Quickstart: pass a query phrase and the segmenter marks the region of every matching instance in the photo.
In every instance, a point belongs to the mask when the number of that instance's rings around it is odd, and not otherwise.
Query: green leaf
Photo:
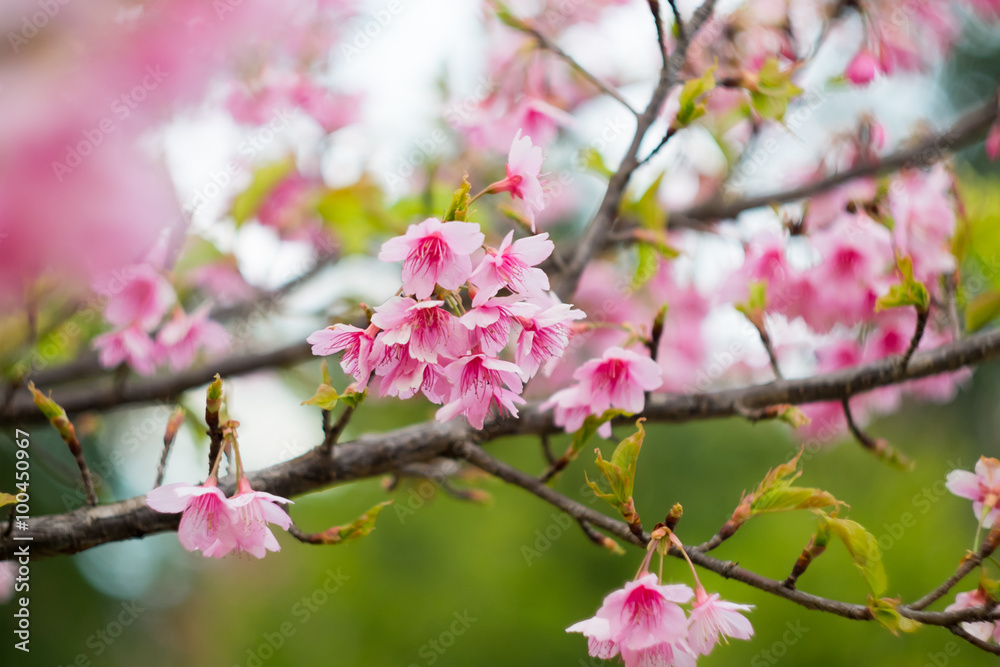
[[[803,411],[796,406],[788,404],[783,406],[778,416],[779,420],[784,422],[796,429],[809,424],[811,420]]]
[[[63,440],[68,443],[76,441],[75,428],[68,418],[67,414],[63,408],[49,396],[36,389],[34,383],[29,381],[28,388],[33,397],[33,401],[50,423],[59,433]]]
[[[921,623],[901,616],[897,609],[900,603],[899,599],[875,599],[869,598],[868,607],[876,621],[895,635],[901,631],[909,633],[918,629]]]
[[[841,539],[873,595],[877,597],[885,592],[887,585],[887,579],[880,550],[876,538],[860,524],[851,520],[832,517],[817,509],[820,525],[834,535]]]
[[[218,414],[221,408],[223,393],[223,386],[220,374],[216,374],[206,391],[206,414]]]
[[[611,488],[611,493],[604,493],[598,485],[585,476],[587,483],[597,496],[607,501],[618,510],[630,525],[638,525],[638,519],[632,499],[637,460],[645,435],[642,423],[646,418],[641,418],[636,421],[637,432],[620,442],[609,461],[605,461],[599,449],[595,449],[597,456],[595,463]]]
[[[762,118],[774,120],[782,120],[790,100],[803,92],[801,88],[792,83],[791,79],[794,69],[781,71],[777,58],[772,57],[767,59],[757,74],[756,80],[751,86],[751,104]]]
[[[340,242],[345,253],[362,253],[367,252],[370,240],[375,234],[392,230],[389,217],[385,211],[382,190],[371,177],[366,174],[355,183],[347,187],[328,189],[319,193],[315,205],[317,214],[323,219],[325,225],[335,233]]]
[[[228,257],[235,263],[235,258],[231,255],[226,255],[212,243],[198,234],[188,234],[185,239],[184,246],[174,267],[175,274],[182,275],[196,268],[216,262]]]
[[[338,544],[359,539],[369,534],[374,530],[377,517],[384,508],[391,505],[393,501],[385,501],[373,507],[349,524],[342,526],[335,526],[314,536],[316,542],[324,544]]]
[[[623,204],[622,210],[636,217],[642,227],[654,230],[662,230],[666,228],[667,222],[667,211],[659,204],[658,193],[665,174],[661,173],[644,193],[636,200]]]
[[[974,297],[965,308],[965,328],[968,333],[972,333],[986,326],[1000,314],[1000,290],[990,289]]]
[[[321,364],[321,369],[323,381],[312,398],[302,401],[301,405],[313,405],[325,410],[332,410],[339,401],[356,408],[366,396],[366,392],[346,391],[341,395],[332,387],[332,383],[328,368],[327,360],[325,358]]]
[[[706,106],[704,102],[698,102],[699,98],[713,90],[716,84],[714,74],[718,67],[717,62],[699,78],[687,81],[680,92],[679,99],[680,106],[673,126],[678,127],[685,127],[706,113]]]
[[[579,157],[579,166],[609,179],[613,174],[612,170],[608,168],[600,152],[595,147],[588,147],[580,152]]]
[[[750,505],[751,516],[769,512],[788,511],[803,509],[812,509],[836,505],[839,501],[828,492],[815,488],[781,485],[764,492],[755,498]]]
[[[468,179],[468,174],[464,174],[460,188],[455,191],[450,205],[442,221],[466,221],[471,200],[470,194],[471,185]]]
[[[318,388],[314,396],[302,402],[301,405],[313,405],[319,407],[324,410],[332,410],[336,405],[340,397],[337,391],[331,386],[327,384],[321,384]]]
[[[588,415],[585,419],[582,426],[574,434],[571,444],[564,457],[570,461],[574,460],[582,449],[593,437],[601,426],[605,423],[619,416],[629,414],[622,410],[616,409],[609,409],[600,416],[592,415]]]
[[[747,301],[735,305],[736,309],[748,318],[752,322],[758,325],[763,324],[763,319],[767,306],[767,281],[762,280],[749,282],[748,288],[749,292]]]
[[[925,286],[914,278],[911,258],[904,256],[898,258],[897,264],[902,276],[902,282],[891,286],[888,293],[877,299],[876,304],[876,312],[887,309],[899,307],[915,307],[922,312],[926,312],[930,304],[930,296]]]
[[[239,227],[247,220],[255,216],[260,207],[273,190],[278,186],[295,167],[294,157],[288,156],[282,160],[261,166],[254,170],[250,185],[234,198],[230,211],[230,215]]]
[[[656,274],[659,268],[661,256],[657,249],[654,245],[647,243],[637,243],[636,247],[638,255],[638,259],[636,271],[631,282],[631,287],[633,290],[641,287],[651,280]]]

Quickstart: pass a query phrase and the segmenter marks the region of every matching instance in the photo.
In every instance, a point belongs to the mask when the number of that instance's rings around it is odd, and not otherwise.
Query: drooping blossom
[[[611,408],[617,408],[632,413],[641,412],[644,406],[644,392],[658,389],[662,384],[661,368],[650,358],[616,346],[605,351],[600,359],[590,359],[574,373],[573,377],[580,382],[580,398],[586,402],[592,414],[599,415]]]
[[[233,529],[232,511],[228,507],[226,497],[218,487],[215,477],[211,477],[202,485],[192,485],[184,483],[174,483],[158,487],[147,494],[145,501],[150,508],[161,513],[182,513],[177,535],[183,547],[189,551],[201,550],[204,556],[221,558],[229,553],[236,545]]]
[[[478,344],[484,353],[495,356],[508,345],[512,327],[516,317],[520,321],[538,312],[538,307],[523,301],[519,294],[505,297],[494,297],[467,311],[458,321],[471,332],[473,344]],[[517,363],[524,372],[524,367],[518,359]]]
[[[392,297],[385,303],[375,309],[375,313],[372,317],[372,323],[384,331],[381,335],[384,345],[403,345],[414,360],[425,362],[436,363],[440,352],[452,357],[456,357],[463,352],[463,347],[467,350],[457,319],[449,312],[441,307],[443,301],[424,301],[418,302],[406,297]]]
[[[690,617],[690,626],[687,640],[691,648],[699,655],[708,655],[719,641],[728,637],[746,640],[753,636],[753,628],[750,621],[740,613],[752,610],[753,606],[733,603],[721,599],[718,593],[708,595],[699,584],[695,592],[696,597]]]
[[[155,342],[141,326],[137,324],[100,335],[94,338],[92,342],[93,347],[99,352],[99,361],[104,368],[113,368],[124,362],[141,375],[150,375],[154,373],[159,353]]]
[[[357,391],[363,391],[374,368],[372,356],[375,337],[378,332],[378,327],[373,325],[366,329],[362,329],[349,325],[339,323],[315,332],[306,339],[312,346],[312,354],[319,356],[328,356],[344,350],[340,364],[342,369],[358,382]]]
[[[483,244],[485,237],[479,230],[479,224],[455,221],[442,222],[436,218],[429,218],[422,222],[410,226],[404,236],[392,238],[384,243],[379,254],[379,259],[388,262],[403,261],[402,278],[404,291],[421,299],[429,298],[436,284],[447,290],[455,290],[467,280],[472,270],[470,255]]]
[[[985,607],[989,601],[981,589],[957,594],[955,602],[945,608],[946,612]],[[983,641],[987,641],[998,632],[997,623],[986,621],[980,622],[965,622],[960,625],[966,632]]]
[[[237,492],[226,503],[231,519],[231,533],[233,541],[233,549],[238,552],[246,552],[257,558],[263,558],[267,551],[280,551],[280,546],[267,524],[274,523],[287,531],[292,522],[286,511],[279,507],[276,503],[289,503],[293,501],[266,492],[254,491],[246,477],[239,477]]]
[[[172,318],[162,326],[157,336],[157,353],[161,359],[166,359],[174,371],[180,371],[190,366],[198,352],[203,349],[216,352],[226,349],[230,337],[224,326],[209,318],[211,305],[207,302],[188,315],[178,308]]]
[[[531,230],[535,232],[534,211],[544,209],[545,205],[544,191],[539,178],[543,156],[541,147],[532,145],[530,137],[521,135],[521,130],[518,130],[510,149],[506,166],[506,178],[487,186],[487,192],[494,193],[509,192],[514,199],[521,199],[526,203],[525,213],[531,224]]]
[[[467,278],[479,290],[473,301],[474,306],[480,305],[498,293],[500,289],[505,287],[516,293],[526,295],[541,294],[549,289],[549,280],[544,271],[535,267],[549,257],[555,247],[546,233],[525,237],[512,242],[513,230],[506,235],[498,249],[488,248],[485,256],[477,268]]]
[[[547,362],[562,356],[569,342],[570,334],[570,323],[575,320],[583,319],[587,316],[582,310],[575,309],[569,304],[559,303],[557,299],[543,310],[539,310],[527,316],[517,317],[517,323],[520,328],[516,343],[515,362],[520,368],[525,379],[534,376],[540,367]]]
[[[122,327],[135,323],[148,331],[153,329],[161,320],[176,299],[173,287],[160,273],[147,264],[125,268],[118,274],[98,281],[97,291],[111,294],[104,311],[104,318],[111,326]],[[118,286],[124,277],[127,281],[124,285]]]
[[[695,658],[686,644],[688,620],[678,603],[687,603],[693,595],[691,588],[685,585],[659,585],[656,574],[646,574],[608,595],[595,617],[570,626],[566,632],[579,632],[587,636],[591,656],[607,659],[619,654],[627,667],[655,665],[687,667],[695,665]]]
[[[445,373],[454,386],[449,401],[436,412],[437,421],[445,422],[463,413],[473,428],[481,429],[492,405],[496,406],[499,414],[517,417],[518,413],[515,404],[526,402],[518,395],[522,389],[520,370],[515,364],[490,357],[483,354],[473,354],[457,360],[446,366]]]
[[[946,477],[946,486],[954,495],[973,500],[973,510],[977,519],[981,519],[984,508],[989,507],[988,513],[983,521],[983,527],[988,528],[992,527],[1000,511],[996,506],[1000,500],[1000,460],[989,457],[981,457],[975,467],[975,473],[962,470],[951,471]]]

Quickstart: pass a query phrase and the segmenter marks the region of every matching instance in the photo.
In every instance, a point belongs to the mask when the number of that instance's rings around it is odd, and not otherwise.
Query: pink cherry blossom
[[[976,590],[957,594],[955,602],[945,608],[945,612],[985,607],[989,601],[980,588]],[[1000,632],[996,623],[987,621],[981,622],[965,622],[960,625],[965,631],[983,641],[988,641],[996,632]]]
[[[199,287],[207,294],[222,305],[232,305],[250,300],[256,295],[256,291],[246,280],[240,272],[234,256],[230,255],[217,261],[195,268],[189,275],[190,282]]]
[[[376,365],[375,372],[379,379],[379,393],[381,397],[394,396],[404,400],[413,397],[420,390],[434,403],[443,403],[445,398],[444,394],[450,395],[450,389],[442,389],[440,379],[443,373],[441,365],[450,363],[453,359],[439,355],[439,363],[428,363],[414,359],[409,353],[406,345],[385,345],[381,334],[376,341],[373,356]]]
[[[379,259],[386,262],[403,261],[402,278],[404,290],[420,299],[428,298],[433,292],[435,283],[448,290],[455,290],[468,279],[472,269],[470,255],[481,246],[485,239],[477,224],[457,221],[442,222],[436,218],[429,218],[419,224],[411,225],[404,236],[392,238],[384,243],[379,254]]]
[[[694,593],[687,585],[659,585],[656,574],[647,574],[634,581],[628,582],[623,589],[617,590],[607,596],[595,617],[570,626],[566,632],[579,632],[587,636],[591,656],[609,659],[620,652],[626,667],[653,665],[689,667],[695,665],[695,659],[685,642],[688,632],[688,620],[678,603],[686,603]]]
[[[753,634],[752,624],[740,613],[752,610],[752,605],[737,604],[722,600],[717,592],[708,596],[700,586],[696,588],[696,600],[691,613],[688,640],[690,646],[698,655],[708,655],[719,641],[727,637],[742,639],[749,639]]]
[[[106,368],[113,368],[124,362],[141,375],[150,375],[154,373],[159,354],[158,349],[154,341],[143,328],[136,324],[121,329],[103,334],[94,338],[92,342],[93,347],[99,351],[99,362]]]
[[[160,273],[147,264],[127,268],[120,273],[131,278],[115,292],[113,288],[115,284],[107,290],[112,293],[104,311],[105,320],[113,326],[124,326],[136,323],[146,330],[153,330],[177,298],[172,286]]]
[[[534,211],[545,209],[544,191],[539,178],[543,156],[541,148],[532,144],[530,137],[522,135],[519,129],[511,146],[506,166],[506,177],[502,180],[494,183],[487,187],[487,191],[493,193],[509,192],[512,198],[524,200],[526,207],[525,212],[531,224],[532,231],[535,232]]]
[[[202,485],[196,486],[183,483],[177,483],[160,486],[147,494],[145,501],[150,508],[161,513],[182,513],[177,535],[183,547],[189,551],[199,550],[207,557],[221,558],[229,553],[236,545],[233,533],[232,512],[228,506],[226,497],[218,487],[215,477],[211,477]]]
[[[506,235],[498,249],[488,248],[485,256],[482,261],[469,277],[469,281],[479,289],[473,301],[474,306],[480,305],[498,293],[500,289],[506,287],[515,293],[526,295],[541,294],[549,289],[549,280],[543,270],[534,267],[550,256],[555,246],[546,233],[525,237],[512,242],[513,230]]]
[[[580,385],[576,384],[558,391],[538,407],[541,412],[554,408],[554,423],[558,426],[563,427],[567,433],[575,432],[581,428],[587,416],[591,414],[589,403],[582,397]],[[597,431],[600,436],[606,438],[610,438],[612,433],[612,427],[610,422],[604,422]]]
[[[449,312],[441,307],[444,301],[427,301],[417,302],[407,297],[392,297],[385,303],[375,309],[375,313],[372,317],[372,323],[383,330],[381,337],[384,345],[405,345],[410,356],[417,361],[437,363],[439,353],[454,357],[467,350],[468,346],[456,318]]]
[[[554,303],[550,300],[548,307],[543,310],[538,310],[530,315],[518,317],[516,321],[521,328],[517,338],[515,361],[520,368],[525,379],[532,377],[543,364],[562,356],[569,342],[571,330],[569,325],[572,321],[585,318],[586,314],[568,304],[559,303],[557,298]]]
[[[962,470],[951,471],[946,477],[946,486],[954,495],[973,500],[973,510],[977,519],[981,518],[984,507],[990,507],[982,526],[991,529],[1000,511],[996,506],[1000,500],[1000,460],[995,458],[981,457],[975,467],[975,473]]]
[[[606,350],[600,359],[589,360],[574,373],[573,377],[580,382],[580,396],[588,404],[591,414],[599,415],[611,408],[617,408],[633,413],[641,412],[644,406],[644,392],[658,389],[662,384],[661,370],[657,363],[648,357],[616,346]]]
[[[362,329],[349,325],[339,323],[315,332],[306,339],[312,346],[312,354],[319,356],[328,356],[344,350],[340,364],[343,370],[354,378],[358,383],[357,391],[363,391],[374,368],[373,348],[378,327],[373,325],[366,329]]]
[[[437,421],[446,422],[460,414],[464,414],[473,428],[482,429],[486,415],[494,404],[501,416],[508,414],[516,418],[518,414],[515,404],[526,402],[519,395],[522,388],[519,369],[515,364],[490,357],[483,354],[473,354],[457,360],[447,366],[445,372],[453,387],[449,402],[436,412]]]
[[[523,301],[519,294],[505,297],[494,297],[469,310],[458,321],[472,333],[472,345],[478,344],[484,353],[494,356],[507,346],[515,318],[522,319],[538,312],[538,307]]]
[[[880,64],[877,58],[870,52],[866,50],[861,50],[854,57],[848,65],[844,73],[845,78],[854,84],[863,86],[869,84],[876,76],[880,68]]]
[[[280,546],[267,524],[274,523],[287,531],[292,522],[286,511],[279,507],[276,503],[289,503],[293,501],[266,492],[254,491],[246,477],[240,477],[237,492],[226,502],[231,519],[231,531],[234,542],[233,548],[238,552],[247,552],[257,558],[263,558],[267,551],[280,551]]]
[[[186,315],[179,307],[172,318],[160,330],[157,336],[158,354],[167,360],[174,371],[180,371],[190,366],[198,352],[203,349],[218,353],[228,347],[229,335],[226,329],[219,323],[209,319],[211,304],[207,302],[191,313]]]
[[[956,261],[951,251],[950,240],[954,233],[956,224],[955,206],[951,195],[952,180],[950,174],[943,166],[939,165],[928,171],[915,171],[903,172],[895,179],[890,198],[890,209],[894,222],[892,234],[899,253],[912,258],[915,278],[930,283],[941,274],[955,271]]]
[[[822,257],[819,265],[806,273],[788,293],[792,295],[788,301],[797,307],[787,312],[791,316],[798,314],[817,332],[825,333],[837,324],[853,325],[873,316],[877,294],[876,289],[887,282],[887,271],[894,264],[889,230],[862,213],[844,216],[825,230],[813,235],[811,241]]]

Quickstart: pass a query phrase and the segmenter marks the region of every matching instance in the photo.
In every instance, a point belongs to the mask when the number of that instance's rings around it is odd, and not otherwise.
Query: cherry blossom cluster
[[[727,638],[748,639],[753,635],[752,624],[743,614],[753,607],[721,600],[718,594],[708,594],[702,586],[692,564],[691,569],[695,579],[695,590],[684,584],[663,584],[657,575],[648,572],[649,559],[661,540],[654,539],[635,579],[607,596],[595,616],[570,626],[566,632],[580,633],[587,637],[590,655],[607,661],[618,656],[627,667],[694,667],[699,656],[708,655],[719,642]],[[689,615],[680,605],[690,603],[694,598]]]
[[[378,258],[386,262],[402,262],[402,292],[376,307],[366,330],[342,323],[316,332],[307,338],[317,356],[343,352],[341,368],[355,378],[357,391],[365,390],[373,373],[379,384],[379,395],[408,399],[419,393],[440,407],[436,418],[443,422],[463,414],[472,426],[479,429],[494,406],[499,414],[517,416],[523,384],[545,366],[561,357],[569,342],[572,322],[586,315],[548,293],[549,279],[539,266],[555,249],[546,232],[514,240],[511,230],[497,248],[484,246],[485,238],[478,223],[431,218],[410,226],[404,235],[384,242]],[[507,192],[530,203],[538,201],[542,187],[539,180],[542,152],[518,132],[510,151],[505,178],[487,187],[480,195]],[[514,339],[513,361],[499,358]],[[472,303],[466,311],[461,292],[465,289]]]
[[[375,309],[367,330],[340,323],[314,333],[308,339],[316,355],[328,355],[343,351],[341,367],[356,380],[356,390],[364,390],[373,372],[379,382],[379,393],[406,399],[419,393],[441,406],[436,417],[443,422],[462,414],[478,429],[493,406],[502,414],[516,415],[523,384],[545,365],[560,357],[568,344],[572,321],[585,315],[547,293],[548,277],[537,266],[549,256],[554,248],[546,233],[513,240],[513,232],[508,233],[498,248],[481,249],[486,238],[476,223],[430,219],[410,226],[405,235],[384,243],[378,258],[388,262],[402,261],[402,292]],[[514,338],[514,361],[502,360],[500,354]],[[459,300],[464,287],[472,297],[470,309],[464,311]]]
[[[110,295],[104,310],[104,319],[116,329],[94,338],[92,344],[99,352],[99,360],[104,367],[112,368],[124,362],[140,374],[147,375],[154,373],[157,365],[168,364],[173,371],[180,371],[191,365],[201,350],[220,351],[228,347],[229,335],[223,326],[209,318],[211,305],[208,301],[188,314],[176,303],[177,297],[170,281],[148,264],[129,267],[116,275],[112,282],[118,289]],[[175,306],[170,317],[164,320],[171,306]]]

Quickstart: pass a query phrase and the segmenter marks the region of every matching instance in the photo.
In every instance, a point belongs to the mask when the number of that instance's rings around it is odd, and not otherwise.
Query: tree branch
[[[458,421],[445,424],[428,422],[381,434],[367,434],[336,447],[331,456],[323,456],[318,450],[249,475],[254,488],[287,497],[313,491],[333,484],[389,473],[409,464],[444,456],[459,442],[485,442],[505,436],[559,432],[551,413],[538,411],[537,407],[526,407],[518,419],[500,419],[489,422],[482,431],[474,431]],[[741,404],[755,409],[781,403],[800,403],[835,400],[897,382],[951,371],[1000,356],[1000,330],[980,333],[933,350],[916,352],[901,379],[894,358],[805,379],[779,381],[737,389],[693,394],[655,397],[642,414],[618,421],[624,423],[642,415],[651,421],[678,422],[738,415]],[[73,553],[102,544],[177,528],[179,516],[159,514],[146,507],[141,497],[106,505],[82,509],[60,515],[32,517],[33,557]],[[16,545],[10,539],[0,539],[0,559],[10,557]],[[601,523],[586,515],[592,524],[621,538],[613,524]],[[533,486],[549,488],[530,475]]]
[[[637,120],[637,127],[630,146],[618,169],[611,177],[604,197],[597,213],[588,226],[555,290],[562,301],[569,301],[574,293],[582,273],[598,249],[604,245],[607,236],[616,221],[619,208],[631,175],[639,165],[638,154],[641,145],[650,127],[659,115],[660,109],[670,90],[677,83],[677,76],[686,59],[690,42],[710,16],[714,8],[715,0],[705,0],[695,13],[688,25],[686,39],[678,39],[674,50],[664,62],[657,85],[647,106]]]
[[[931,136],[912,146],[887,155],[876,162],[862,164],[820,180],[793,188],[727,202],[714,199],[686,210],[669,212],[670,225],[688,227],[693,222],[713,221],[731,219],[748,210],[805,199],[824,192],[858,178],[881,175],[905,168],[926,167],[942,159],[947,155],[976,141],[997,118],[998,106],[996,99],[960,118],[950,129]]]
[[[122,387],[103,381],[87,387],[53,392],[53,398],[69,413],[115,408],[126,404],[173,400],[188,390],[210,383],[216,373],[229,377],[244,375],[265,369],[292,365],[312,358],[311,346],[303,341],[269,352],[234,356],[174,375],[136,380]],[[22,395],[0,410],[0,424],[6,425],[42,422],[44,418],[28,395]]]

